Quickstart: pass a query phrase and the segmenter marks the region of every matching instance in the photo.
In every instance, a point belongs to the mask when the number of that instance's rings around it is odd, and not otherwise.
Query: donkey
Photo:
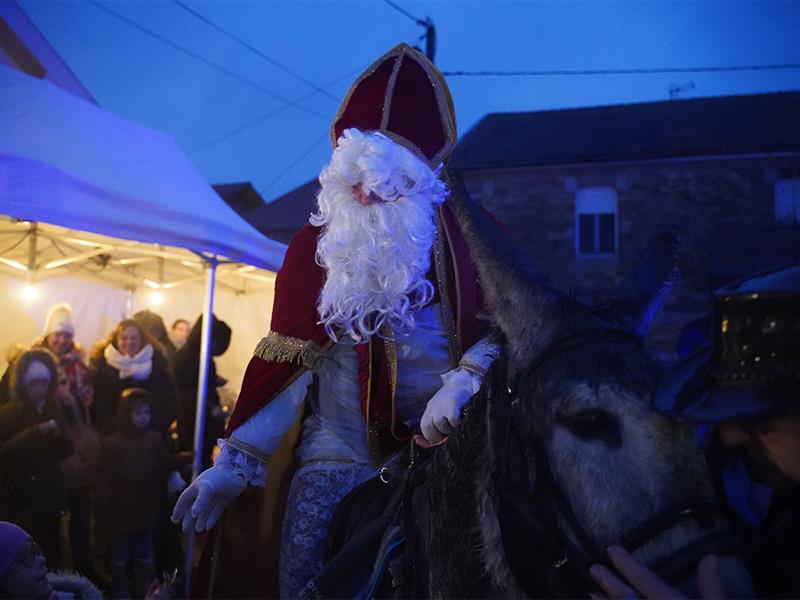
[[[693,571],[698,559],[708,551],[729,555],[736,544],[717,508],[711,477],[690,429],[655,412],[651,399],[661,367],[643,350],[642,339],[678,279],[676,236],[667,233],[656,237],[630,276],[605,300],[588,306],[554,289],[530,261],[520,261],[518,252],[467,196],[459,177],[451,177],[451,198],[477,268],[491,322],[504,339],[505,354],[488,375],[481,392],[468,403],[459,429],[434,453],[425,468],[428,514],[417,537],[428,541],[423,590],[432,598],[575,596],[592,589],[587,570],[593,562],[605,562],[605,547],[619,543],[664,576],[676,580]],[[730,555],[722,558],[723,576],[731,594],[752,594],[742,562]]]

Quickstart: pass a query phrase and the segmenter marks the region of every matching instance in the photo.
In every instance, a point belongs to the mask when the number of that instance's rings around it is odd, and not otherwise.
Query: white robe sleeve
[[[215,461],[215,465],[229,470],[245,478],[250,485],[265,486],[267,476],[267,464],[271,455],[278,447],[283,437],[296,419],[298,410],[304,399],[312,379],[311,371],[307,371],[291,384],[271,401],[233,431],[229,438],[217,440],[221,450]]]

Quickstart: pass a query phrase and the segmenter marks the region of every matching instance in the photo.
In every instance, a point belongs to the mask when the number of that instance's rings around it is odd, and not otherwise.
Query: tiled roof
[[[646,103],[518,113],[498,113],[486,115],[461,138],[449,165],[461,169],[490,168],[616,161],[629,161],[683,157],[800,151],[800,91],[740,96],[714,97]]]
[[[317,190],[319,190],[319,181],[315,178],[283,195],[271,202],[263,205],[252,211],[246,217],[259,228],[300,228],[308,221],[309,216],[315,207]]]

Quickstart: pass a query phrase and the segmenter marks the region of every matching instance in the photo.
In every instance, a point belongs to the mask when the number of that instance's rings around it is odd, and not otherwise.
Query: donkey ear
[[[556,321],[553,312],[559,296],[550,286],[544,273],[514,245],[510,238],[489,215],[470,198],[458,171],[448,171],[450,192],[448,204],[453,210],[477,271],[487,309],[493,321],[506,339],[509,358],[509,372],[513,374],[523,367],[546,346],[551,338],[555,336]]]
[[[628,326],[640,335],[646,334],[653,320],[679,282],[680,276],[678,261],[679,238],[674,231],[663,231],[652,240],[631,273],[622,281],[607,300],[608,307],[623,318]]]

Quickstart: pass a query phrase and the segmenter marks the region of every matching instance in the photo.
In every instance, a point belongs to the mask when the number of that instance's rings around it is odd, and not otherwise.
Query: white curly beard
[[[326,271],[327,276],[317,305],[320,321],[333,341],[339,329],[358,343],[365,342],[386,324],[399,334],[410,332],[414,326],[414,311],[429,302],[434,292],[432,284],[425,278],[430,265],[430,255],[435,236],[435,208],[445,200],[447,192],[445,185],[427,165],[403,147],[377,132],[363,133],[356,129],[347,129],[339,140],[331,161],[321,172],[317,212],[311,215],[310,223],[324,228],[317,245],[317,261]],[[365,194],[375,193],[383,201],[365,205],[355,200],[353,189],[358,184]]]

